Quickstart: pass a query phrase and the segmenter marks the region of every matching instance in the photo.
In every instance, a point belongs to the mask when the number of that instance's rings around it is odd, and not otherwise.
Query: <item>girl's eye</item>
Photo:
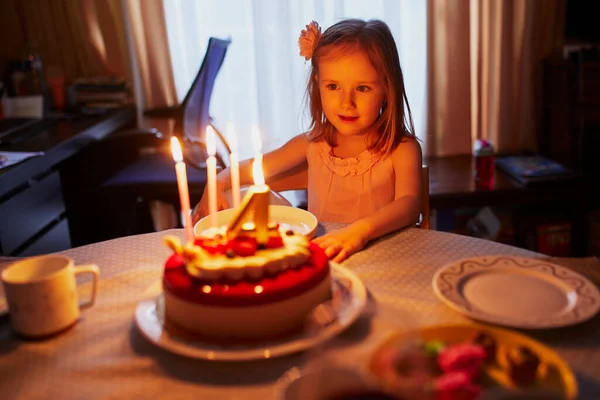
[[[332,83],[332,84],[325,85],[327,86],[325,87],[331,90],[336,90],[338,88],[337,85]]]
[[[366,92],[370,90],[370,87],[363,85],[362,85],[357,88],[357,90],[360,92]]]

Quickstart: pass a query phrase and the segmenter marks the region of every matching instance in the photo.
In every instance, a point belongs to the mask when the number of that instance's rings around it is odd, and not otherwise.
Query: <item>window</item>
[[[340,19],[351,17],[366,19],[375,18],[383,20],[389,25],[396,40],[406,83],[406,89],[417,133],[421,139],[425,140],[426,101],[426,1],[418,0],[215,0],[193,1],[189,0],[163,0],[165,10],[170,51],[179,100],[183,99],[202,62],[210,36],[233,39],[216,82],[211,102],[211,113],[217,126],[224,129],[227,121],[232,121],[236,128],[241,158],[252,157],[250,126],[255,123],[260,129],[265,151],[275,149],[293,136],[308,129],[308,119],[304,99],[309,66],[298,54],[297,40],[300,32],[309,21],[315,19],[324,29]]]

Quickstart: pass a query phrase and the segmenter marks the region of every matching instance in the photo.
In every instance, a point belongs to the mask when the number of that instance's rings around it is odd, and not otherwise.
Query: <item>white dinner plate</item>
[[[596,286],[585,277],[569,269],[542,260],[500,255],[464,259],[447,265],[438,270],[433,279],[433,287],[437,296],[450,307],[474,319],[496,324],[525,329],[541,329],[561,327],[580,323],[593,317],[600,310],[600,292]]]
[[[338,318],[316,335],[311,336],[301,333],[284,339],[270,341],[262,344],[229,346],[213,344],[199,341],[192,341],[170,334],[164,327],[164,304],[160,282],[150,288],[147,294],[149,298],[138,303],[135,314],[135,322],[142,335],[159,347],[177,354],[193,358],[221,361],[242,361],[272,358],[294,353],[313,347],[340,333],[354,322],[359,316],[366,305],[367,291],[361,280],[351,271],[334,263],[330,263],[332,275],[332,288],[333,296],[340,299],[340,307],[336,310]]]
[[[316,217],[311,213],[302,209],[293,207],[278,205],[269,205],[269,219],[278,223],[286,229],[291,229],[298,233],[306,236],[310,239],[315,235],[318,222]],[[234,213],[234,209],[229,208],[216,213],[216,224],[220,226],[228,224]],[[204,232],[210,229],[211,225],[210,217],[206,216],[197,222],[194,228],[194,234],[200,236]]]

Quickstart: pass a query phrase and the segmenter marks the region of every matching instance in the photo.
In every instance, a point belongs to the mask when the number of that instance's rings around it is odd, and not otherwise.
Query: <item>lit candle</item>
[[[262,168],[262,157],[260,141],[260,136],[258,130],[253,128],[253,134],[255,153],[254,161],[252,168],[253,172],[254,184],[250,187],[239,208],[234,215],[227,229],[227,235],[229,239],[235,238],[241,230],[248,217],[253,216],[257,242],[261,244],[267,244],[269,228],[268,226],[269,210],[270,188],[265,183],[264,174]]]
[[[262,151],[262,147],[260,133],[257,126],[253,124],[252,129],[252,137],[254,152],[254,163],[259,165],[261,169],[261,173],[262,175],[263,158]],[[263,185],[264,183],[264,174],[263,176]],[[254,168],[253,171],[254,174]]]
[[[238,209],[240,202],[240,185],[239,166],[239,162],[237,152],[237,138],[232,123],[228,121],[227,126],[227,135],[231,152],[230,153],[230,165],[231,175],[233,209]]]
[[[208,156],[206,163],[207,167],[207,181],[209,201],[209,210],[211,227],[216,227],[217,223],[216,217],[217,209],[216,174],[216,159],[215,155],[216,151],[216,135],[211,125],[208,125],[206,129],[206,144]]]
[[[193,242],[194,238],[190,208],[190,203],[186,171],[186,166],[183,160],[182,151],[178,140],[174,135],[171,139],[171,147],[173,158],[175,162],[175,167],[181,208],[187,240],[189,242]]]

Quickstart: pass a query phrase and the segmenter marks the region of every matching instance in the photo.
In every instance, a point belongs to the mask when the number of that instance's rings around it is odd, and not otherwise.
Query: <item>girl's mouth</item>
[[[351,123],[356,121],[359,117],[355,116],[348,116],[338,115],[338,116],[342,122]]]

